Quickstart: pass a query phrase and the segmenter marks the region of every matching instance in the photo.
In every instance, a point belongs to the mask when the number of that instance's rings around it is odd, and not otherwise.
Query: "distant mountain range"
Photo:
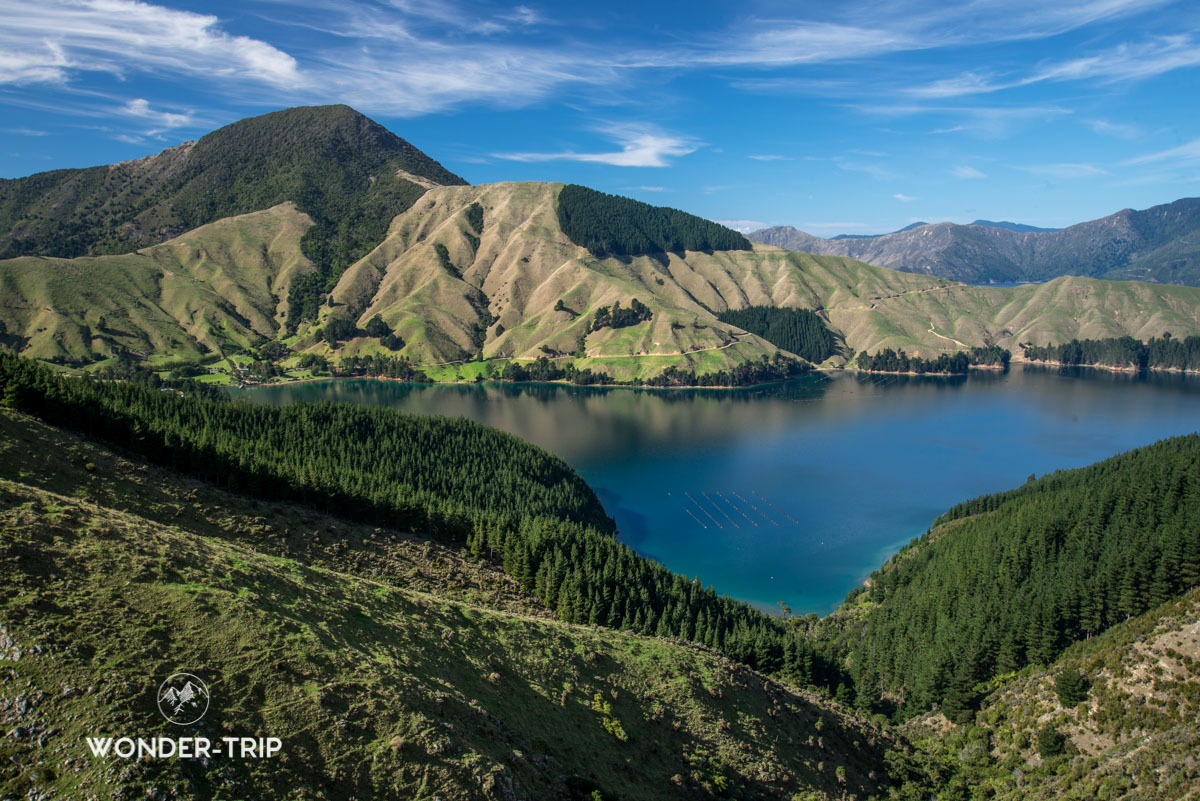
[[[893,233],[875,236],[841,236],[830,239],[817,237],[786,225],[747,233],[750,240],[788,249],[821,254],[847,256],[878,266],[972,283],[1043,281],[1066,275],[1192,285],[1200,285],[1200,198],[1187,198],[1141,211],[1126,209],[1106,217],[1056,230],[1011,223],[978,220],[969,225],[917,223]]]

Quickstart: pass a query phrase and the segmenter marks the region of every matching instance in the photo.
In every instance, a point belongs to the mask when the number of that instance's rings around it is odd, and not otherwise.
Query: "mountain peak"
[[[212,151],[214,156],[226,162],[270,158],[291,163],[307,155],[344,162],[348,159],[361,162],[365,168],[380,167],[385,163],[395,161],[398,169],[442,185],[466,185],[465,180],[449,171],[408,142],[350,106],[338,105],[293,107],[237,121],[205,135],[196,143],[195,154],[197,160]]]
[[[237,121],[207,134],[193,144],[176,145],[150,157],[108,166],[56,171],[0,182],[0,258],[33,255],[68,257],[125,253],[156,244],[215,220],[261,210],[290,201],[330,232],[320,236],[329,243],[309,255],[315,261],[344,263],[365,253],[383,234],[390,219],[413,203],[430,185],[464,185],[468,183],[406,141],[347,105],[293,107]],[[368,219],[367,229],[349,233],[350,240],[336,232],[335,218]]]

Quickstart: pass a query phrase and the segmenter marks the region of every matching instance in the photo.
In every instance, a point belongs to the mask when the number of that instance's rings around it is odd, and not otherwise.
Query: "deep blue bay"
[[[788,382],[739,390],[636,390],[536,384],[417,385],[373,380],[342,380],[240,390],[236,396],[267,403],[330,400],[379,405],[415,413],[463,416],[513,433],[563,456],[593,486],[620,529],[620,538],[638,551],[723,592],[772,611],[781,600],[798,613],[831,611],[848,591],[949,507],[970,497],[1020,486],[1029,475],[1085,465],[1155,440],[1200,429],[1200,377],[1170,374],[1130,375],[1083,369],[1063,371],[1016,367],[1005,374],[983,372],[953,379],[897,376],[817,375]]]

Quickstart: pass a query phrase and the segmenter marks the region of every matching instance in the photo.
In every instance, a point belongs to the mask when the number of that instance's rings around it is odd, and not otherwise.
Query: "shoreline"
[[[531,385],[547,385],[586,388],[626,389],[656,391],[687,390],[732,390],[747,389],[795,380],[826,372],[844,372],[842,368],[814,368],[810,371],[801,375],[741,385],[701,385],[655,386],[643,384],[607,383],[578,384],[563,380],[539,381],[511,381],[500,379],[483,379],[479,381],[437,381],[421,382],[383,376],[334,376],[314,377],[271,383],[261,383],[246,385],[224,384],[213,384],[222,389],[247,389],[265,387],[283,387],[307,383],[352,380],[367,380],[388,381],[425,386],[473,386],[478,384]]]
[[[1013,358],[1009,365],[970,365],[967,373],[963,373],[865,370],[854,366],[834,367],[814,367],[808,372],[802,375],[741,385],[702,385],[656,386],[634,383],[605,383],[577,384],[562,379],[547,381],[508,381],[496,378],[472,380],[438,381],[420,382],[384,376],[352,375],[320,376],[293,379],[279,382],[248,384],[211,384],[221,389],[234,390],[267,387],[283,387],[310,383],[359,379],[396,382],[426,386],[466,386],[478,384],[549,385],[570,387],[659,391],[684,390],[740,390],[780,383],[819,374],[901,375],[917,377],[951,378],[969,375],[971,371],[1003,372],[1015,365],[1043,368],[1087,368],[1131,375],[1146,372],[1173,373],[1183,375],[1200,375],[1200,370],[1168,367],[1151,367],[1143,368],[1085,364],[1075,365]]]
[[[1194,369],[1154,366],[1140,367],[1126,366],[1122,367],[1118,366],[1101,364],[1067,364],[1055,361],[1046,361],[1022,359],[1019,364],[1039,367],[1068,368],[1086,368],[1103,370],[1109,372],[1135,375],[1144,372],[1153,372],[1174,373],[1184,375],[1200,375],[1200,369]]]
[[[849,368],[842,368],[842,372],[851,370],[868,375],[901,375],[918,376],[949,377],[966,376],[973,370],[983,370],[995,372],[1002,372],[1009,368],[1004,365],[969,365],[966,373],[954,373],[939,371],[920,372],[910,371],[899,371],[867,370],[859,367]]]

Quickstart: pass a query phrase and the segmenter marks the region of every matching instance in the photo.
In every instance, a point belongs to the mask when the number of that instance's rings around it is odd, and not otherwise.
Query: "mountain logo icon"
[[[178,725],[187,725],[198,722],[206,714],[209,704],[209,692],[205,683],[193,674],[185,673],[177,673],[166,679],[158,688],[157,703],[160,712],[168,722]]]

